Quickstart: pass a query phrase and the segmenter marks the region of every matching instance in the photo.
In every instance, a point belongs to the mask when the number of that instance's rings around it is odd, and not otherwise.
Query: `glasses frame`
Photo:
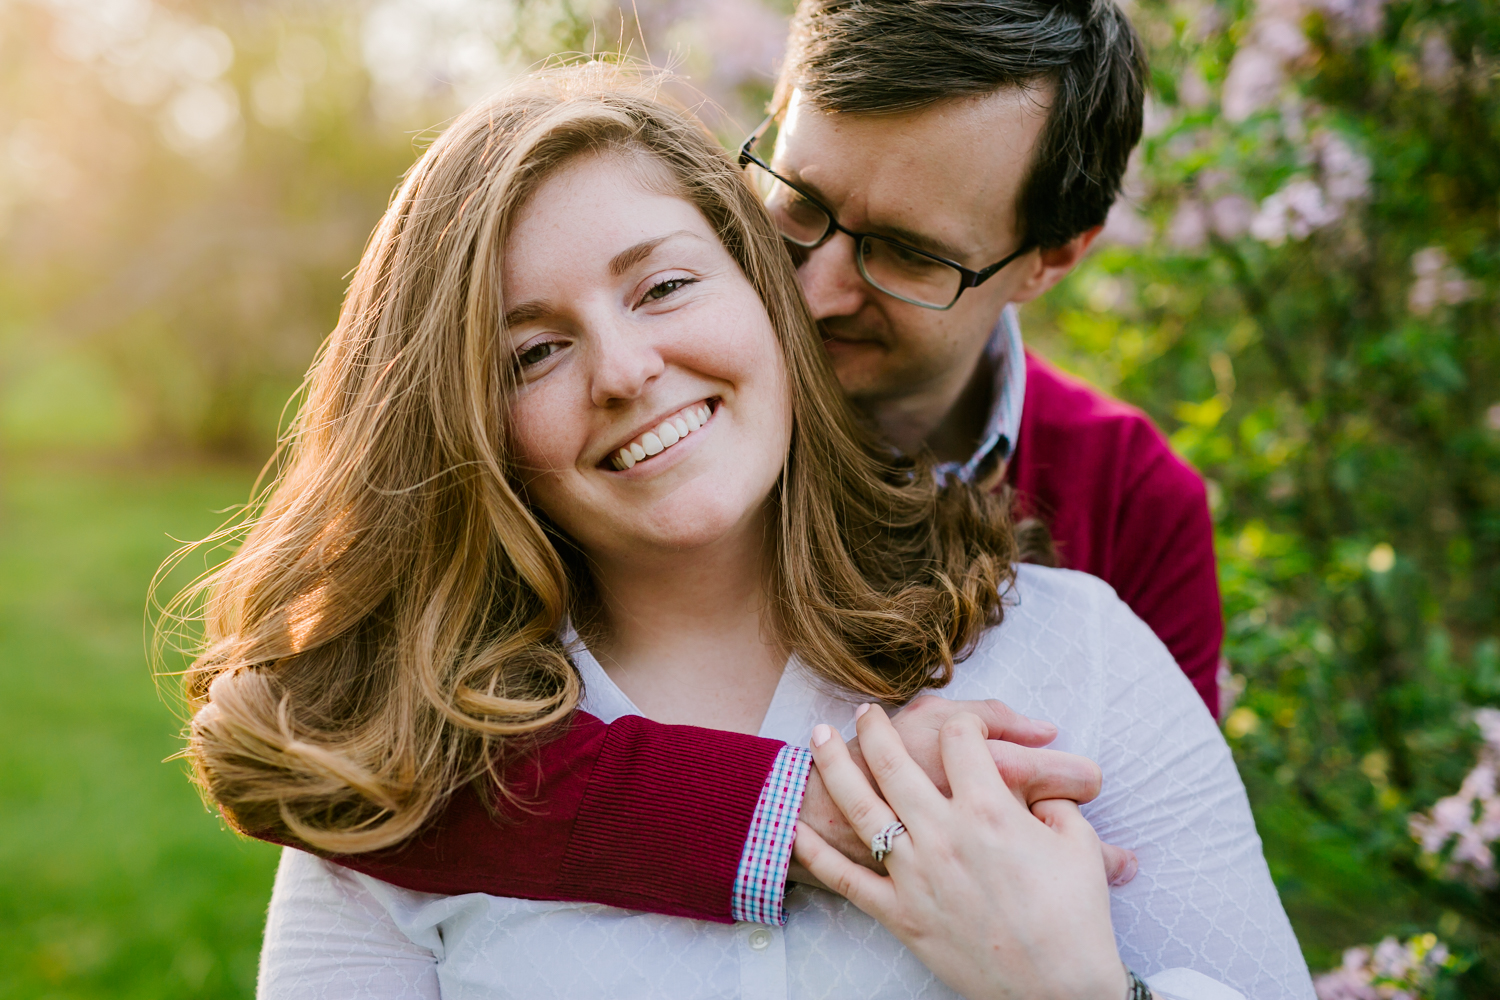
[[[800,195],[823,212],[829,221],[828,227],[816,241],[804,243],[781,233],[785,241],[804,250],[812,250],[824,245],[836,232],[851,236],[855,244],[855,261],[861,277],[874,288],[901,301],[924,308],[940,311],[951,310],[965,290],[980,285],[1015,260],[1034,249],[1034,245],[1028,242],[1000,261],[977,271],[965,267],[955,261],[879,234],[858,232],[841,225],[832,210],[797,184],[779,174],[753,152],[753,148],[762,138],[776,116],[772,115],[765,118],[743,142],[738,152],[738,165],[743,170],[752,163]],[[865,240],[879,240],[947,266],[960,274],[960,285],[952,300],[945,305],[937,305],[909,298],[880,286],[865,270],[863,248]]]

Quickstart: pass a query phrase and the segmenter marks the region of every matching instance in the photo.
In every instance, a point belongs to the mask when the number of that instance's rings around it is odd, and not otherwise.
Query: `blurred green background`
[[[180,723],[153,684],[145,655],[147,584],[176,541],[204,536],[247,500],[291,393],[336,314],[344,281],[394,185],[434,128],[468,101],[552,53],[628,50],[679,71],[687,95],[728,142],[756,120],[781,52],[784,1],[534,0],[0,0],[0,786],[0,997],[249,997],[276,852],[227,834],[171,761]],[[1101,245],[1077,273],[1024,316],[1029,342],[1067,368],[1148,410],[1211,482],[1229,630],[1227,725],[1282,894],[1313,969],[1332,969],[1350,946],[1435,933],[1452,957],[1375,966],[1422,996],[1500,996],[1500,906],[1490,853],[1465,862],[1440,835],[1424,851],[1409,822],[1469,781],[1442,829],[1487,846],[1500,831],[1500,798],[1475,761],[1500,761],[1474,725],[1473,709],[1500,705],[1500,281],[1500,12],[1490,0],[1138,1],[1130,10],[1154,55],[1147,135]]]

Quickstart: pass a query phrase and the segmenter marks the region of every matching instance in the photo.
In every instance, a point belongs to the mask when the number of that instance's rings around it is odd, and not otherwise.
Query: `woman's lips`
[[[689,405],[664,419],[659,425],[645,432],[609,457],[609,461],[616,471],[625,471],[663,452],[702,427],[712,418],[714,399],[709,399]]]

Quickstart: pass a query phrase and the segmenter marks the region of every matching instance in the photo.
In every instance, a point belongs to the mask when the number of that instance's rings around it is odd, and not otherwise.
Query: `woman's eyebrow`
[[[700,235],[689,230],[683,229],[641,241],[615,255],[610,261],[608,267],[610,274],[615,277],[620,277],[633,266],[644,260],[662,244],[679,236],[686,236],[702,240]]]
[[[703,236],[686,228],[643,240],[625,249],[610,259],[608,269],[612,277],[620,277],[632,267],[649,257],[658,247],[670,240],[684,236],[703,241]],[[507,329],[544,318],[554,312],[555,306],[544,300],[529,300],[518,305],[506,312],[502,323]]]
[[[503,327],[508,329],[548,316],[553,310],[553,306],[542,300],[529,300],[507,311],[503,319]]]

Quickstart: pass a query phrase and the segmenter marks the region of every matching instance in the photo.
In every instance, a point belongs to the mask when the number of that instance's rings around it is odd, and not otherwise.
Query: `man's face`
[[[800,91],[794,91],[776,143],[772,166],[825,203],[848,229],[891,237],[980,271],[1017,250],[1017,199],[1046,120],[1045,93],[1006,89],[985,96],[954,99],[912,112],[884,116],[819,112],[809,105]],[[951,309],[941,312],[903,302],[868,285],[855,266],[853,240],[838,233],[824,245],[806,254],[797,271],[842,385],[857,402],[872,403],[933,393],[946,394],[969,377],[1003,305],[1010,301],[1033,296],[1039,264],[1036,253],[1025,255],[979,286],[965,291]]]

